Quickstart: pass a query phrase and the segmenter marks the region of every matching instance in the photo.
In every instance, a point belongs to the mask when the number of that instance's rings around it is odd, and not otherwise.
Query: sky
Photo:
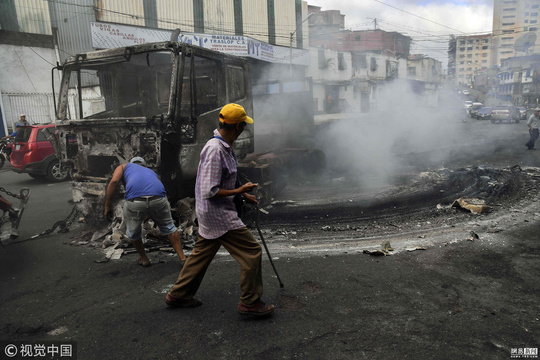
[[[358,30],[374,29],[374,19],[377,18],[377,28],[387,31],[397,31],[412,38],[411,53],[420,54],[426,54],[442,62],[445,69],[448,61],[447,51],[449,35],[471,35],[491,32],[493,15],[493,0],[443,0],[437,1],[425,0],[308,0],[308,5],[320,6],[323,10],[340,10],[341,14],[345,15],[345,29]]]

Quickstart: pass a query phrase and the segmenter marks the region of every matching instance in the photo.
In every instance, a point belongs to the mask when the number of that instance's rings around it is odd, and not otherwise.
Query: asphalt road
[[[361,246],[328,252],[323,247],[304,256],[293,249],[288,253],[280,251],[274,262],[286,287],[281,290],[267,260],[263,260],[264,299],[278,306],[273,317],[256,321],[244,319],[235,312],[239,296],[239,266],[226,254],[220,254],[209,268],[198,295],[205,303],[197,309],[167,309],[164,296],[178,275],[178,259],[165,253],[149,253],[154,265],[148,269],[135,265],[136,255],[126,255],[116,261],[97,263],[104,255],[99,249],[69,245],[71,239],[85,229],[85,224],[78,224],[69,232],[0,248],[0,339],[3,349],[9,342],[19,345],[53,341],[57,344],[75,343],[79,359],[445,359],[510,359],[513,349],[540,348],[539,278],[540,274],[540,208],[536,200],[500,212],[497,218],[472,217],[470,222],[443,232],[425,234],[426,250],[402,251],[392,256],[374,257],[361,253]],[[25,186],[33,190],[20,230],[21,239],[40,232],[71,211],[69,183],[49,184],[1,169],[0,185],[11,192]],[[501,165],[519,163],[537,167],[540,154],[525,151],[519,144],[524,136],[523,124],[500,126],[494,131],[501,135],[494,142],[482,136],[490,126],[484,123],[458,124],[471,130],[464,132],[463,145],[475,140],[481,147],[498,150],[495,156]],[[493,221],[503,225],[501,231],[489,232]],[[467,241],[471,229],[478,233],[479,239]],[[420,239],[416,233],[411,241]],[[501,149],[501,143],[511,145]]]

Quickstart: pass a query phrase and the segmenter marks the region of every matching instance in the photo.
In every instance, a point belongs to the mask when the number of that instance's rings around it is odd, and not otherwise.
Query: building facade
[[[493,30],[494,46],[496,50],[493,54],[493,64],[498,65],[505,59],[515,56],[521,56],[536,53],[540,53],[540,39],[538,39],[538,35],[540,16],[540,0],[494,0]]]
[[[455,67],[454,82],[455,84],[470,85],[474,85],[474,77],[475,71],[492,67],[491,57],[493,46],[493,39],[491,34],[482,34],[484,35],[464,36],[459,36],[455,38]]]

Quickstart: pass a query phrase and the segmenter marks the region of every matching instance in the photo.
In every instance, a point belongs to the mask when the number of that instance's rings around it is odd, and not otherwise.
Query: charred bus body
[[[165,186],[171,203],[193,194],[200,152],[216,127],[219,111],[227,103],[237,103],[243,106],[249,114],[254,114],[248,63],[241,58],[178,42],[164,42],[91,52],[71,57],[58,69],[63,72],[58,102],[56,128],[53,143],[63,166],[70,169],[73,182],[73,198],[83,213],[94,218],[101,217],[107,183],[115,167],[137,155],[145,158],[147,165],[158,173]],[[268,201],[276,184],[275,178],[279,172],[276,167],[284,168],[284,163],[305,163],[305,157],[311,157],[311,152],[295,150],[289,153],[274,155],[268,163],[246,161],[238,167],[253,181],[262,183],[261,193]],[[254,125],[248,125],[234,145],[239,160],[254,152]],[[321,154],[317,153],[316,160],[320,162]]]
[[[190,195],[189,183],[195,179],[200,151],[216,127],[219,109],[230,101],[243,105],[248,113],[253,113],[247,64],[243,59],[176,42],[162,42],[93,52],[70,58],[61,68],[63,74],[57,111],[55,147],[63,165],[71,168],[74,201],[83,203],[82,210],[86,213],[99,213],[102,203],[95,198],[104,196],[107,182],[115,167],[135,156],[144,156],[148,166],[156,171],[165,185],[170,198],[177,199]],[[254,150],[253,126],[249,125],[235,144],[235,150],[240,158]]]

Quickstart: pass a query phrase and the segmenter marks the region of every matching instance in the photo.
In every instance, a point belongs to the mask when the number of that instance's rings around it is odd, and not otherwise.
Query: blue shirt
[[[166,193],[165,188],[154,171],[145,167],[133,163],[129,163],[125,166],[123,175],[126,192],[125,195],[125,199],[128,200],[143,196],[158,196],[165,197]]]

